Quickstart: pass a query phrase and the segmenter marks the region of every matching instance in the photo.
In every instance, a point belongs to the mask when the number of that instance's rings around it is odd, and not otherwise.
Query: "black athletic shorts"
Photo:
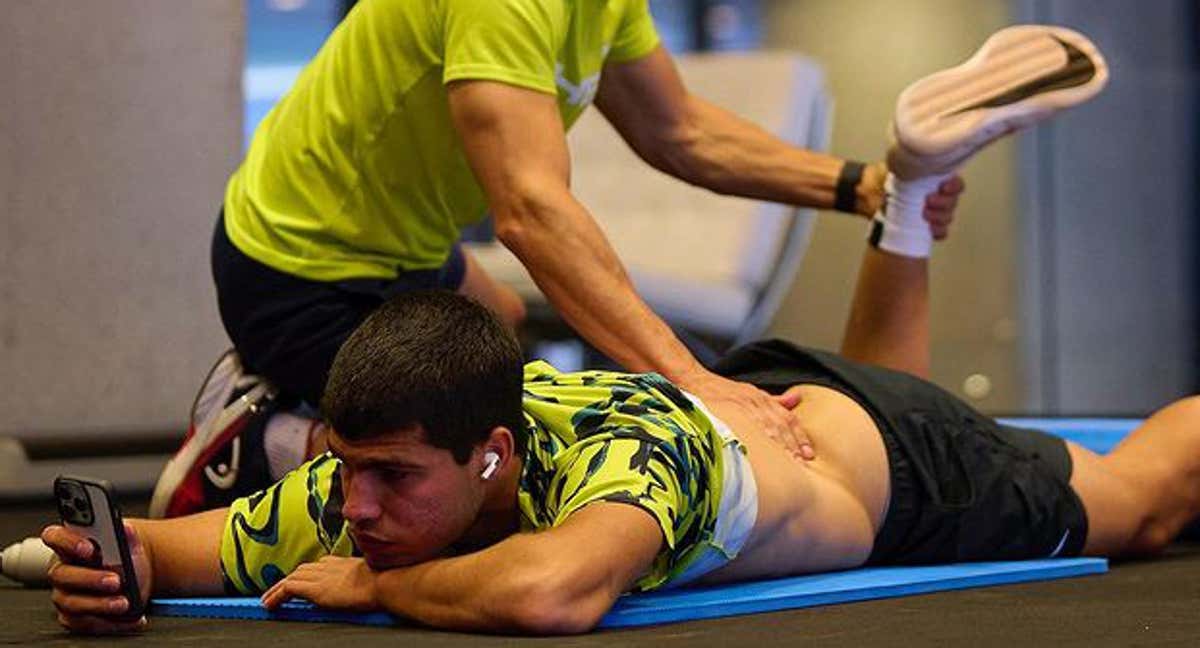
[[[1040,431],[1004,426],[981,414],[951,394],[926,381],[907,374],[856,363],[832,354],[802,348],[775,339],[732,350],[716,367],[716,372],[778,394],[793,384],[816,384],[833,388],[856,400],[873,416],[881,432],[889,461],[891,488],[889,507],[867,564],[899,565],[1038,558],[1079,555],[1084,545],[1089,524],[1081,501],[1069,484],[1073,466],[1064,441]]]
[[[329,282],[309,280],[276,270],[249,257],[232,244],[225,233],[223,213],[217,220],[212,243],[211,260],[221,319],[228,334],[248,371],[264,376],[274,384],[285,398],[318,406],[331,365],[340,346],[367,316],[391,297],[403,291],[440,288],[457,290],[465,277],[465,260],[460,246],[456,245],[443,267],[434,270],[402,271],[395,280],[357,279]]]

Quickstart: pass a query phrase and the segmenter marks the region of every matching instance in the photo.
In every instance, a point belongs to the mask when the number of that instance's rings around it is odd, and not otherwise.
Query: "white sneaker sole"
[[[977,150],[997,138],[1047,118],[1057,112],[1089,100],[1101,91],[1108,81],[1108,67],[1095,45],[1085,36],[1067,28],[1039,25],[1024,25],[1007,28],[992,35],[975,55],[960,65],[923,78],[906,88],[898,99],[892,133],[896,143],[888,159],[896,158],[894,172],[903,179],[942,174],[954,169]]]

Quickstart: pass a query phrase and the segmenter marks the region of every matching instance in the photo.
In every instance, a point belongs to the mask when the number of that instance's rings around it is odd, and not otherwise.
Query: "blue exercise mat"
[[[689,588],[623,596],[600,623],[600,629],[660,624],[921,594],[942,591],[1098,574],[1107,572],[1107,560],[1099,558],[1073,558],[913,567],[869,568],[715,587]],[[288,602],[275,612],[268,612],[256,598],[194,598],[190,599],[157,599],[152,602],[150,614],[190,617],[321,622],[341,622],[365,625],[396,625],[405,622],[385,613],[353,613],[324,610],[304,602]]]
[[[1006,562],[972,563],[919,567],[881,567],[703,588],[689,588],[623,596],[603,619],[599,628],[614,628],[667,623],[782,610],[995,585],[1065,578],[1107,572],[1107,560],[1098,558],[1071,558]],[[386,613],[352,613],[323,610],[305,602],[291,601],[275,612],[267,612],[256,598],[196,598],[192,599],[157,599],[152,602],[151,613],[166,616],[352,623],[370,625],[392,625],[404,622]],[[1099,453],[1107,452],[1142,421],[1137,419],[1079,419],[1005,418],[1000,421],[1011,426],[1039,429],[1070,440]]]
[[[1108,452],[1122,439],[1142,423],[1143,419],[1049,418],[1010,417],[998,419],[1001,423],[1017,427],[1038,429],[1071,441],[1095,452],[1103,454]]]

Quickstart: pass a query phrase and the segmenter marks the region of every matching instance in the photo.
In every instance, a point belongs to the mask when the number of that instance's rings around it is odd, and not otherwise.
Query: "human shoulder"
[[[259,594],[301,563],[314,561],[325,555],[350,555],[354,549],[341,513],[342,495],[340,480],[340,461],[326,453],[303,464],[269,487],[250,496],[237,499],[231,505],[222,534],[220,553],[221,569],[228,587],[244,594]]]

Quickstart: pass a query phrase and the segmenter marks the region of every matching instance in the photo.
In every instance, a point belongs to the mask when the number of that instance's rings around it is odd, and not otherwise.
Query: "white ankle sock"
[[[263,438],[264,450],[267,458],[270,475],[273,480],[279,480],[290,471],[298,467],[306,460],[310,431],[316,421],[314,419],[301,417],[289,412],[281,412],[273,415],[267,423]]]
[[[915,258],[926,258],[930,256],[933,240],[931,229],[923,214],[927,195],[937,191],[939,186],[948,176],[944,175],[902,181],[890,172],[885,180],[886,204],[874,216],[869,240],[872,245],[882,250],[898,255]]]

